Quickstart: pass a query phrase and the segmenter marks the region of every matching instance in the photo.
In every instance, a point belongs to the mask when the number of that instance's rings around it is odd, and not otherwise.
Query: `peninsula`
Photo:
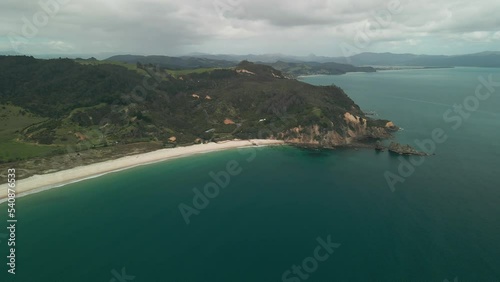
[[[398,128],[391,121],[370,118],[337,86],[315,86],[290,78],[271,66],[243,61],[235,67],[217,67],[196,69],[174,70],[151,64],[65,59],[41,60],[25,56],[2,56],[0,60],[0,109],[1,129],[0,170],[17,167],[19,180],[37,175],[66,171],[61,179],[47,183],[33,180],[31,185],[39,188],[145,163],[167,159],[171,157],[229,147],[248,145],[248,141],[232,141],[224,145],[216,144],[224,141],[260,139],[265,144],[287,143],[293,145],[320,148],[355,147],[376,147],[376,142],[390,137]],[[118,163],[97,165],[85,170],[67,171],[74,167],[91,165],[123,157]],[[134,162],[132,156],[158,150],[154,155],[146,155],[143,161]],[[7,183],[6,175],[0,173],[0,183]]]

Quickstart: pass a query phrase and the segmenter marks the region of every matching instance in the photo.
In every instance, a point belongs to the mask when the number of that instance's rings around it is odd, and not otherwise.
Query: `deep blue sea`
[[[130,169],[18,199],[17,206],[17,254],[16,275],[7,274],[7,239],[0,236],[0,281],[51,282],[104,281],[108,282],[151,281],[183,282],[308,281],[500,281],[500,69],[474,68],[441,69],[386,71],[300,78],[305,82],[317,85],[339,85],[363,110],[376,112],[376,117],[390,120],[403,129],[396,134],[396,140],[436,153],[424,159],[403,157],[367,149],[351,150],[315,151],[286,147],[251,148],[198,155]],[[6,203],[0,205],[0,233],[6,234]],[[198,196],[207,185],[212,198]],[[180,210],[180,205],[189,219],[188,225]],[[214,181],[211,172],[219,176],[219,185]]]

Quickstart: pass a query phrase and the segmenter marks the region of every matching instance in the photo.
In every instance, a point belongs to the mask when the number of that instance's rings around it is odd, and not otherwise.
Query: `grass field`
[[[194,69],[176,70],[167,70],[167,72],[175,77],[181,76],[182,75],[186,75],[192,73],[199,73],[210,72],[219,68],[197,68],[199,69]]]
[[[37,117],[19,107],[8,105],[0,104],[0,162],[6,162],[30,158],[40,156],[44,156],[58,148],[53,146],[40,145],[21,142],[17,140],[20,137],[19,132],[26,127],[33,124],[47,120],[44,118]]]

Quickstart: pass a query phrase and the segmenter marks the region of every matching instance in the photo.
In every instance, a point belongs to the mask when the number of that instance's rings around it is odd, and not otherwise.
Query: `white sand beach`
[[[196,154],[242,147],[277,145],[281,145],[285,143],[280,140],[268,140],[254,139],[252,140],[236,140],[217,143],[213,143],[203,144],[159,150],[146,153],[128,156],[116,159],[78,167],[52,173],[40,175],[35,175],[28,178],[17,181],[15,190],[17,198],[27,195],[47,190],[83,180],[103,175],[108,173],[122,170],[138,166]],[[7,201],[7,195],[8,187],[6,183],[0,186],[0,203]]]

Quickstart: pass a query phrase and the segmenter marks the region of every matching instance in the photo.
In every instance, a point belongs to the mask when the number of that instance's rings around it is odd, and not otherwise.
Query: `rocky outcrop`
[[[382,126],[370,126],[367,119],[362,117],[346,112],[341,123],[336,125],[332,122],[331,126],[326,128],[316,124],[309,126],[299,126],[285,131],[278,135],[278,139],[283,139],[285,142],[297,145],[312,147],[331,148],[349,146],[375,147],[375,140],[387,139],[392,137],[392,133],[394,126],[391,121],[392,126],[388,127]]]
[[[386,149],[380,141],[378,141],[375,143],[375,147],[374,147],[376,151],[380,151],[382,152],[386,150]]]
[[[391,142],[388,149],[391,152],[402,155],[409,155],[426,156],[427,154],[423,152],[418,151],[409,145],[403,145],[395,142]]]
[[[385,128],[386,128],[392,131],[397,131],[400,129],[392,122],[390,121],[386,123]]]

